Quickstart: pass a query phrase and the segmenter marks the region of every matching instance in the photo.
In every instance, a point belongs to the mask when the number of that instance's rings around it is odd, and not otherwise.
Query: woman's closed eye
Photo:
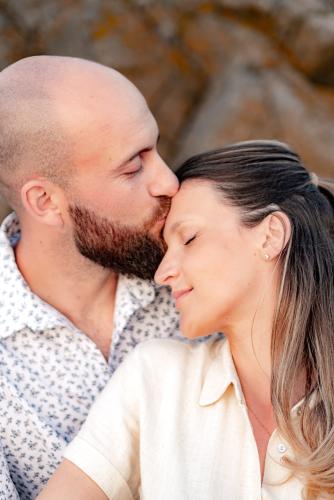
[[[191,242],[195,240],[196,236],[197,235],[193,235],[192,237],[186,239],[186,240],[184,244],[186,246],[190,244]]]

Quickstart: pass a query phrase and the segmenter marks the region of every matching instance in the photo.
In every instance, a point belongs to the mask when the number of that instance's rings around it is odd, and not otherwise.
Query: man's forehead
[[[115,154],[114,160],[112,163],[115,167],[119,167],[131,161],[138,155],[155,147],[159,138],[159,130],[155,119],[147,107],[136,114],[119,121],[117,124],[116,131],[113,127],[110,131],[110,136],[106,130],[106,142],[112,140],[111,148]]]
[[[67,116],[67,128],[69,133],[73,138],[76,145],[76,160],[83,164],[94,162],[99,158],[108,161],[110,168],[119,166],[124,162],[129,161],[143,150],[155,147],[159,133],[158,126],[144,100],[144,104],[140,103],[136,106],[130,106],[126,109],[119,106],[117,112],[112,106],[99,108],[77,108],[76,112],[72,114],[68,108],[64,111]]]
[[[61,113],[67,121],[71,122],[71,118],[82,117],[83,120],[82,125],[88,124],[100,121],[105,126],[111,125],[120,121],[137,116],[141,117],[149,112],[146,101],[140,92],[129,82],[125,80],[117,83],[108,81],[108,79],[103,78],[94,80],[96,79],[87,80],[79,86],[76,85],[71,81],[55,90],[54,96]]]

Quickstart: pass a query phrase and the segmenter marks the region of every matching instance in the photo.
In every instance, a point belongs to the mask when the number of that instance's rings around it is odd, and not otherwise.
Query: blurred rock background
[[[145,95],[161,129],[160,151],[173,167],[188,155],[229,142],[254,138],[277,138],[290,143],[302,156],[309,167],[320,174],[334,178],[334,0],[230,0],[210,1],[188,0],[58,0],[0,0],[0,69],[20,58],[43,53],[85,57],[117,68],[135,82]],[[0,213],[7,209],[0,204]]]

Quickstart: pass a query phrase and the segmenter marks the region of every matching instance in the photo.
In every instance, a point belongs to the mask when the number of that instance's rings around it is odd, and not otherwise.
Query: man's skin
[[[177,179],[161,158],[157,152],[158,127],[143,97],[131,83],[116,71],[98,64],[79,59],[50,56],[40,56],[23,59],[0,73],[0,113],[10,99],[15,103],[15,92],[19,94],[23,85],[31,94],[12,127],[26,123],[29,130],[36,129],[35,139],[25,150],[23,132],[23,150],[15,164],[15,170],[5,168],[6,162],[0,163],[0,190],[9,200],[20,220],[22,236],[16,248],[17,265],[32,291],[65,315],[82,331],[95,342],[107,359],[110,347],[117,276],[117,272],[81,254],[75,241],[75,221],[78,238],[85,233],[91,219],[108,229],[108,223],[127,229],[146,233],[160,246],[160,234],[168,208],[166,200],[174,195],[178,188]]]

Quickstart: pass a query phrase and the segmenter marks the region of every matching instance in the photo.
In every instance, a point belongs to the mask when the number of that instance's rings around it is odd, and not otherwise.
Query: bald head
[[[22,184],[34,176],[44,176],[60,184],[65,184],[70,176],[75,160],[80,135],[84,130],[84,124],[94,120],[94,106],[103,108],[103,103],[108,97],[109,105],[117,104],[118,100],[133,98],[145,102],[138,90],[124,77],[116,71],[96,63],[76,58],[49,56],[38,56],[23,59],[3,70],[0,74],[0,191],[16,209],[19,204],[19,192]]]

